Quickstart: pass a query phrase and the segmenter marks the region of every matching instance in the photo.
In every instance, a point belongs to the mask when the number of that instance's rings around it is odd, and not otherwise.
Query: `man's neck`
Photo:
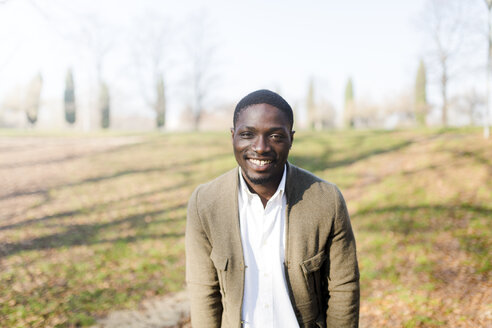
[[[241,172],[241,175],[248,188],[250,192],[255,193],[259,196],[262,202],[264,209],[268,201],[276,192],[283,177],[283,173],[271,181],[263,184],[254,184],[245,176],[243,172]]]

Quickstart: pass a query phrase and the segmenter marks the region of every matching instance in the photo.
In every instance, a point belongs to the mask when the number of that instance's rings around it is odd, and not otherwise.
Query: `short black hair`
[[[236,106],[233,117],[233,127],[235,128],[237,120],[241,112],[245,109],[253,105],[260,104],[268,104],[277,108],[283,112],[287,117],[290,124],[291,130],[293,126],[293,112],[291,107],[284,98],[283,98],[278,94],[272,91],[264,89],[260,89],[249,94],[242,98]]]

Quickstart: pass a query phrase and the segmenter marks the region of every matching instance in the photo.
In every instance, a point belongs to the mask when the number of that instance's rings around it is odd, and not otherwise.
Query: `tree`
[[[109,90],[107,85],[104,81],[100,86],[99,101],[99,109],[101,117],[101,126],[104,130],[105,129],[109,128],[110,124],[110,99]]]
[[[466,115],[468,117],[470,125],[479,125],[479,122],[483,123],[485,113],[481,110],[486,108],[486,95],[479,92],[473,87],[463,91],[457,96],[455,101],[458,113]]]
[[[489,127],[490,123],[489,121],[490,109],[492,106],[492,84],[491,80],[492,76],[492,0],[485,0],[488,10],[488,44],[487,67],[487,103],[485,111],[484,120],[483,118],[484,126],[484,138],[488,139],[490,135]]]
[[[309,83],[306,104],[307,113],[308,127],[310,129],[314,129],[315,125],[316,115],[316,107],[314,91],[314,80],[311,78]]]
[[[426,85],[426,74],[425,65],[423,61],[424,60],[420,60],[416,78],[415,87],[415,117],[417,122],[420,126],[424,126],[426,123],[427,108],[428,108],[427,104]]]
[[[71,68],[67,71],[65,83],[64,100],[65,118],[68,123],[74,124],[76,120],[76,111],[75,94],[74,87],[73,74]]]
[[[187,52],[190,66],[189,77],[189,84],[191,87],[191,105],[193,117],[193,126],[194,130],[198,130],[206,102],[210,96],[210,90],[212,90],[212,85],[213,78],[211,70],[216,49],[211,43],[211,38],[209,33],[210,27],[207,17],[204,13],[199,13],[191,18],[190,30],[190,37],[186,45]]]
[[[363,102],[357,106],[358,116],[358,121],[360,116],[364,116],[371,119],[370,120],[373,127],[385,128],[408,127],[415,126],[416,116],[416,110],[415,91],[410,89],[405,89],[398,92],[393,92],[387,95],[383,101],[377,104],[370,102]],[[425,116],[422,117],[425,123]]]
[[[168,19],[154,12],[147,12],[136,20],[137,27],[131,45],[131,50],[135,64],[135,71],[141,95],[148,106],[152,108],[155,113],[157,129],[164,128],[166,121],[165,117],[166,113],[166,102],[164,76],[166,60],[169,60],[169,53],[168,49],[171,44],[172,36],[170,32],[170,24]]]
[[[94,88],[92,101],[94,101],[95,107],[99,106],[99,110],[101,114],[101,126],[105,128],[109,127],[109,94],[108,87],[104,80],[104,70],[106,59],[111,50],[114,46],[116,40],[117,34],[107,23],[107,22],[96,15],[86,15],[80,22],[82,33],[74,38],[78,44],[84,45],[92,57],[95,65],[96,83],[96,88]],[[86,107],[83,123],[84,130],[91,130],[91,107]],[[102,104],[106,101],[102,98],[107,98],[107,104]]]
[[[462,59],[471,53],[475,50],[472,44],[473,40],[471,32],[470,18],[468,14],[470,7],[465,1],[457,0],[428,0],[425,8],[420,20],[419,24],[424,30],[428,37],[428,43],[425,48],[429,49],[428,58],[428,67],[436,78],[435,80],[439,86],[441,99],[441,122],[443,126],[448,126],[449,94],[450,82],[465,71],[463,69],[467,63],[464,63]]]
[[[317,109],[317,124],[314,126],[319,129],[329,129],[335,127],[335,122],[336,112],[335,108],[331,102],[322,99],[316,107]]]
[[[31,81],[28,87],[26,96],[25,105],[25,112],[29,123],[33,126],[37,122],[40,103],[41,92],[43,81],[41,73],[38,73]]]
[[[349,128],[353,128],[355,124],[355,113],[354,96],[353,83],[351,78],[349,78],[346,85],[345,92],[345,98],[344,119],[344,123],[345,127]]]
[[[165,127],[166,119],[166,102],[165,93],[164,80],[162,75],[161,74],[158,80],[156,88],[156,96],[157,94],[156,101],[154,107],[154,108],[156,115],[156,122],[157,128],[161,128]]]

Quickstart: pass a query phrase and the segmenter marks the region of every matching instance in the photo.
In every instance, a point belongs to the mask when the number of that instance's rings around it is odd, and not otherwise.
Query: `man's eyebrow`
[[[256,131],[256,128],[252,126],[238,126],[238,130],[243,130]]]
[[[285,127],[284,126],[281,126],[277,127],[273,127],[268,129],[267,131],[270,132],[279,131],[283,132],[285,129]],[[246,130],[253,131],[257,131],[257,128],[253,126],[241,126],[240,125],[239,130]]]

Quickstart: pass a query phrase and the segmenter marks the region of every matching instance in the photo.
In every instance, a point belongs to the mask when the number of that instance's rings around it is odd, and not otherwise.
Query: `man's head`
[[[247,95],[238,102],[235,109],[233,119],[233,126],[235,129],[238,116],[242,111],[250,106],[258,104],[268,104],[281,110],[286,116],[290,124],[290,129],[294,128],[293,127],[293,112],[291,107],[286,100],[276,93],[266,89],[262,89],[253,92]]]
[[[276,93],[266,90],[258,90],[244,97],[237,105],[234,114],[233,127],[231,131],[235,156],[245,179],[251,185],[260,185],[276,189],[281,179],[283,171],[293,140],[294,131],[292,130],[293,120],[292,109],[284,99]]]

